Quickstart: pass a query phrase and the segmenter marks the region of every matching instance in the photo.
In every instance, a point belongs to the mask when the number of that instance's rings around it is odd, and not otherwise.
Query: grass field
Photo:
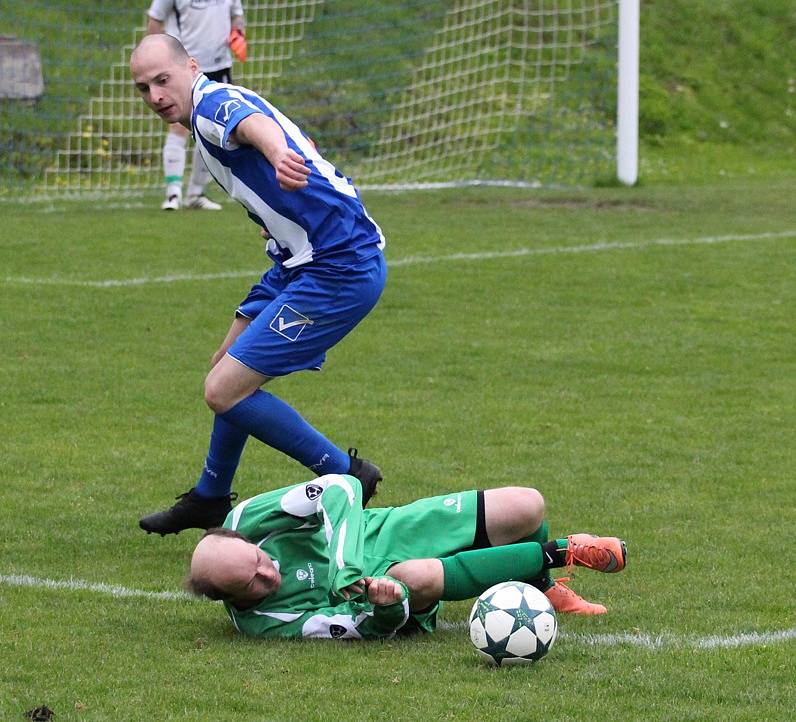
[[[232,205],[219,214],[160,214],[154,203],[106,208],[93,204],[3,206],[0,250],[3,330],[0,479],[0,719],[15,720],[42,703],[64,720],[788,720],[794,710],[796,429],[796,182],[792,179],[726,181],[687,186],[557,192],[490,190],[366,196],[367,206],[387,234],[391,277],[380,305],[331,355],[322,374],[298,374],[271,387],[343,447],[356,446],[386,472],[377,503],[389,506],[443,491],[518,483],[536,485],[546,496],[553,534],[581,531],[620,534],[628,542],[628,569],[621,575],[578,574],[572,586],[611,609],[603,618],[559,618],[562,635],[547,659],[531,667],[490,671],[478,661],[463,626],[470,604],[449,604],[436,635],[385,643],[259,642],[236,637],[219,607],[180,596],[181,580],[198,531],[162,539],[140,533],[136,520],[190,487],[204,458],[211,419],[201,397],[208,358],[223,336],[235,305],[266,265],[255,229]],[[242,497],[307,477],[300,466],[251,442],[235,485]]]

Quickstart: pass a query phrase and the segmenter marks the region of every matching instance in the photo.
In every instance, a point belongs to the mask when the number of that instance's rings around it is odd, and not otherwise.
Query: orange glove
[[[236,58],[241,62],[245,62],[247,57],[247,45],[244,33],[244,31],[237,28],[233,28],[228,39],[229,46]]]

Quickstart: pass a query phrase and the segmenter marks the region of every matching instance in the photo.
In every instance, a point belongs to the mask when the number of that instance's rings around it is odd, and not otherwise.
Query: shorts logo
[[[305,490],[306,495],[309,500],[314,500],[320,496],[323,491],[323,487],[319,485],[310,483],[306,485]]]
[[[286,304],[284,304],[268,326],[273,330],[290,341],[296,341],[305,327],[314,323],[312,320]]]
[[[308,572],[305,570],[300,568],[296,572],[296,577],[298,581],[305,581],[309,576]]]
[[[449,507],[456,505],[456,513],[461,513],[461,503],[462,501],[461,496],[461,492],[454,497],[449,497],[444,500],[443,503],[444,506]]]
[[[242,106],[238,100],[228,100],[221,104],[215,114],[215,121],[226,124],[233,112]]]

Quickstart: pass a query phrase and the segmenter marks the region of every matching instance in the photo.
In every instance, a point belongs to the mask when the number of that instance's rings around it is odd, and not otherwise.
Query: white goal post
[[[618,46],[617,117],[617,178],[626,185],[634,185],[638,177],[638,123],[639,101],[639,59],[640,37],[640,0],[619,0]]]

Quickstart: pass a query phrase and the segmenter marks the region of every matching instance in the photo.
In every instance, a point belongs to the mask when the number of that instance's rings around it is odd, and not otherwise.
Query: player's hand
[[[266,241],[271,239],[272,237],[270,233],[267,228],[262,228],[260,232],[261,237],[266,240]]]
[[[351,598],[352,595],[356,595],[363,594],[367,587],[367,583],[365,579],[360,579],[360,580],[344,587],[340,591],[341,596],[347,601]]]
[[[366,578],[367,586],[367,597],[370,602],[375,605],[390,605],[404,600],[404,591],[402,586],[396,581],[388,577],[381,577],[377,579]]]
[[[276,171],[276,178],[281,189],[287,191],[294,191],[305,187],[309,184],[307,178],[310,174],[312,170],[305,165],[304,158],[290,148],[286,148],[272,164]]]

